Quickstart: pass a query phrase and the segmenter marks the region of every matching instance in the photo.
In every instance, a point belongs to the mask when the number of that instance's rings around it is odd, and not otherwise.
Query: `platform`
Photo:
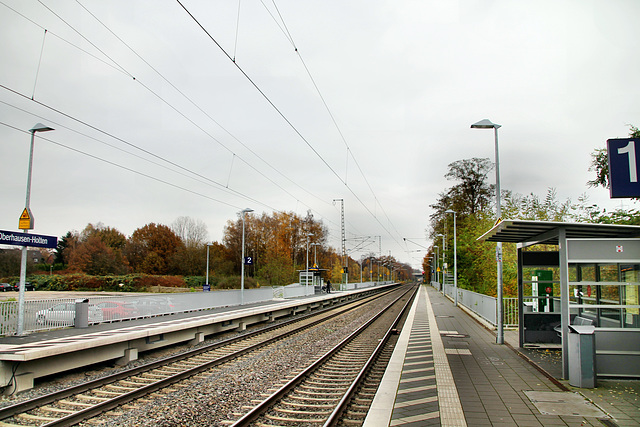
[[[123,365],[136,360],[141,353],[180,343],[198,344],[208,336],[227,331],[241,331],[250,325],[263,322],[271,322],[281,318],[318,309],[326,306],[364,296],[379,291],[387,285],[356,290],[335,292],[286,300],[275,300],[238,306],[227,307],[112,323],[102,323],[83,328],[71,328],[0,338],[0,387],[6,395],[33,388],[35,379],[101,362],[111,361]]]
[[[410,426],[640,426],[640,381],[598,380],[598,387],[594,389],[580,389],[569,386],[567,382],[558,378],[561,374],[561,355],[552,350],[517,349],[517,331],[505,332],[506,345],[497,345],[495,334],[432,287],[423,285],[414,303],[378,392],[364,424],[364,427]]]

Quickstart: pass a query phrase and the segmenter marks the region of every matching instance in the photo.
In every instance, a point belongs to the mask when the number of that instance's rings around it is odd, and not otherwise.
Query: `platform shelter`
[[[595,346],[596,374],[601,377],[621,377],[640,378],[640,226],[512,220],[502,220],[477,240],[483,241],[517,243],[518,258],[519,346],[524,347],[557,343],[562,346],[563,377],[568,379],[570,366],[580,362],[570,357],[569,340],[565,339],[578,322],[595,326]]]

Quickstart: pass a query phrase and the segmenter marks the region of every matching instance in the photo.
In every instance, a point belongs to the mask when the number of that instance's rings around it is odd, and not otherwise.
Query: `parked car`
[[[136,307],[140,316],[150,316],[167,314],[176,312],[176,308],[172,299],[168,297],[145,297],[132,302]]]
[[[0,291],[4,292],[9,291],[13,291],[15,290],[13,286],[14,285],[12,285],[8,283],[0,283]]]
[[[29,282],[25,282],[25,291],[35,291],[35,285],[34,285]],[[20,283],[19,282],[14,285],[14,289],[15,291],[19,291],[20,285]]]
[[[76,303],[60,303],[49,308],[36,312],[36,324],[58,324],[61,326],[70,326],[75,319]],[[103,315],[101,309],[91,303],[88,308],[88,323],[97,323],[103,321]]]
[[[112,320],[131,318],[136,317],[138,312],[134,304],[128,302],[118,301],[104,301],[95,305],[102,311],[103,316],[103,320],[107,321]]]

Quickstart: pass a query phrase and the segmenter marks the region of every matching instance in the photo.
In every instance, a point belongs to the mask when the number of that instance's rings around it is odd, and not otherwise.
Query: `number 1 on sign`
[[[628,156],[629,168],[630,182],[637,182],[636,156],[635,153],[635,141],[629,141],[627,145],[623,147],[618,148],[618,154],[627,154]]]

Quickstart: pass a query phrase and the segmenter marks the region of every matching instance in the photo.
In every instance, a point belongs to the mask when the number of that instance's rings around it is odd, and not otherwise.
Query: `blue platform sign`
[[[253,257],[249,256],[247,256],[246,258],[245,256],[244,263],[246,265],[252,265],[253,263]]]
[[[32,247],[55,248],[57,247],[57,237],[40,235],[34,234],[0,230],[0,244]]]
[[[640,186],[638,168],[640,165],[640,138],[628,138],[624,139],[611,139],[607,140],[607,146],[609,174],[610,198],[629,198],[640,197]]]

